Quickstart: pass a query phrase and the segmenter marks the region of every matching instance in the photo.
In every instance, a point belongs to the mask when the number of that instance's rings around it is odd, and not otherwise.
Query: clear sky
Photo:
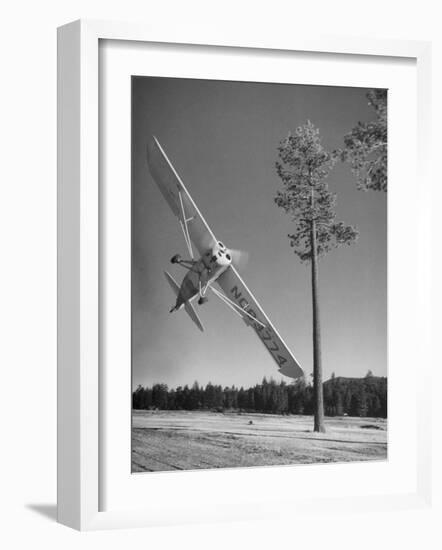
[[[287,236],[291,229],[290,217],[274,205],[273,198],[280,184],[275,169],[278,143],[292,130],[309,120],[320,129],[323,145],[330,150],[342,146],[343,136],[359,121],[369,121],[374,115],[367,102],[365,89],[352,88],[137,77],[133,79],[132,134],[133,213],[132,314],[133,386],[165,382],[171,387],[193,383],[250,386],[272,376],[278,381],[282,378],[270,356],[253,331],[213,295],[203,307],[195,305],[206,330],[202,334],[183,311],[168,314],[175,298],[162,273],[166,268],[180,284],[185,270],[169,263],[175,252],[187,258],[187,248],[178,223],[151,177],[146,163],[146,141],[151,134],[156,136],[215,235],[228,246],[249,251],[249,262],[240,274],[308,375],[312,372],[312,331],[310,265],[301,263],[291,250]],[[376,375],[387,376],[387,197],[386,193],[357,191],[354,177],[347,165],[338,164],[329,177],[330,190],[337,193],[337,220],[358,226],[360,237],[356,244],[335,249],[320,262],[320,297],[324,380],[334,372],[337,376],[364,376],[369,369]]]

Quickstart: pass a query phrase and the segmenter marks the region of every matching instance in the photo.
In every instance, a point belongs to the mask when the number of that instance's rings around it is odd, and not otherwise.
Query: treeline
[[[221,412],[227,410],[238,410],[246,412],[258,412],[276,414],[313,414],[313,386],[302,378],[289,384],[283,381],[278,383],[271,379],[267,381],[265,377],[261,383],[250,388],[224,387],[209,383],[205,386],[200,386],[196,381],[190,388],[187,384],[170,390],[166,384],[155,384],[151,387],[139,387],[133,392],[132,401],[133,409],[188,410],[209,410]],[[345,414],[352,416],[367,417],[387,417],[387,378],[373,376],[370,371],[365,378],[347,378],[334,376],[324,383],[324,408],[326,416],[341,416]]]

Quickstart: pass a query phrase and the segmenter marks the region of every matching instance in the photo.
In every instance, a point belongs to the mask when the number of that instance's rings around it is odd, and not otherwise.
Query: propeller
[[[206,234],[203,241],[203,248],[207,250],[212,250],[221,244],[222,244],[221,249],[225,251],[226,254],[230,254],[234,267],[240,270],[244,269],[246,267],[249,257],[249,253],[245,251],[236,249],[229,248],[219,241],[216,241],[210,234]]]
[[[248,262],[249,258],[249,253],[245,251],[236,249],[229,249],[232,258],[232,262],[235,268],[242,270],[245,268]]]

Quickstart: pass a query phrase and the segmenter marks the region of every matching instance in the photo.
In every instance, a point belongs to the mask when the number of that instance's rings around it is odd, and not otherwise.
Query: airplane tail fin
[[[174,292],[176,296],[178,296],[180,288],[179,286],[170,274],[166,271],[164,271],[165,276],[170,286]]]
[[[204,328],[196,312],[190,302],[185,302],[184,306],[186,311],[189,316],[199,329],[203,332]],[[179,286],[170,274],[166,270],[164,273],[169,284],[174,292],[176,296],[178,296],[180,288]],[[175,307],[171,309],[171,312],[175,310]]]
[[[195,310],[191,304],[190,302],[186,302],[185,305],[185,309],[189,316],[199,329],[203,332],[204,328]]]

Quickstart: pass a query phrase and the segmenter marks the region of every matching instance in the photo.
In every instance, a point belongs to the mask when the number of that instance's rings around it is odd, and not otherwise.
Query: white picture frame
[[[209,49],[228,48],[234,56],[235,51],[269,50],[284,57],[285,52],[309,52],[316,55],[375,56],[382,58],[409,58],[415,61],[417,69],[417,158],[419,179],[418,222],[420,235],[418,281],[416,302],[420,319],[419,346],[424,351],[430,332],[430,292],[429,288],[431,244],[428,209],[431,187],[428,174],[429,124],[431,109],[429,93],[430,67],[430,44],[425,42],[374,40],[341,37],[313,38],[299,36],[281,39],[278,43],[269,44],[261,37],[248,38],[232,36],[226,31],[222,36],[210,39],[202,32],[188,36],[186,30],[169,32],[142,25],[96,21],[76,21],[60,28],[58,32],[58,336],[58,522],[81,530],[158,525],[188,522],[260,518],[266,495],[261,502],[238,502],[228,513],[202,505],[186,501],[183,507],[115,507],[111,510],[102,510],[100,486],[103,481],[101,456],[100,405],[103,389],[100,385],[101,359],[101,277],[100,224],[99,125],[99,49],[101,40],[174,44],[176,48],[201,45]],[[416,382],[417,405],[416,410],[416,489],[408,493],[396,492],[339,498],[340,510],[350,510],[356,503],[363,509],[426,506],[431,496],[430,432],[428,426],[431,405],[423,389],[429,382],[431,361],[426,350],[428,360],[422,362],[419,378]],[[280,490],[268,496],[276,513],[278,502],[288,504],[287,510],[301,507],[304,513],[328,509],[331,501],[320,496],[295,503],[288,494]],[[237,471],[223,472],[223,480],[239,475]],[[210,482],[209,473],[203,472],[205,483]]]

